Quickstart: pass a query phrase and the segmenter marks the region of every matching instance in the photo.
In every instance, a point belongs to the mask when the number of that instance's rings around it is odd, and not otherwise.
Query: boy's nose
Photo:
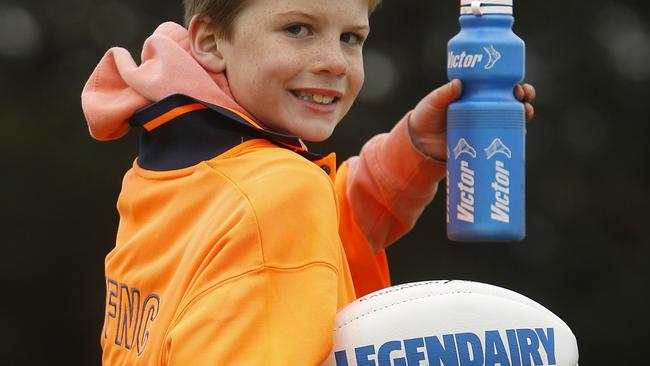
[[[349,66],[349,62],[342,48],[339,39],[335,42],[329,42],[326,44],[322,44],[317,50],[313,71],[316,73],[328,73],[335,76],[341,76],[345,74]]]

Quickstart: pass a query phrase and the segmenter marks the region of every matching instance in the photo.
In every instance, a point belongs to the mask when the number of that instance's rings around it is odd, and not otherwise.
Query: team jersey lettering
[[[160,299],[158,295],[154,294],[147,295],[144,299],[139,289],[131,287],[124,283],[121,283],[107,276],[106,310],[103,334],[104,338],[108,340],[109,334],[116,334],[111,338],[116,345],[124,348],[130,351],[135,346],[138,356],[144,352],[149,336],[149,330],[158,316],[160,308]]]

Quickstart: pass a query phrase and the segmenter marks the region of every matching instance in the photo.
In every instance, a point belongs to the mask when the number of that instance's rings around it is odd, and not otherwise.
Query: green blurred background
[[[650,27],[646,1],[526,1],[517,1],[515,30],[527,43],[527,81],[537,86],[536,116],[528,129],[527,176],[527,239],[520,243],[451,243],[445,237],[443,188],[413,231],[389,249],[394,284],[431,279],[466,279],[489,283],[515,290],[545,305],[567,322],[578,338],[582,365],[647,365],[650,319],[650,251],[649,176],[647,128],[650,99]],[[0,275],[2,279],[0,358],[1,365],[91,365],[100,363],[99,335],[104,313],[103,258],[113,246],[118,217],[114,206],[123,176],[137,154],[138,130],[118,142],[102,143],[90,139],[80,107],[80,89],[105,51],[116,44],[127,48],[137,57],[144,40],[162,20],[181,21],[180,0],[163,1],[143,0],[0,0],[0,164],[2,191],[1,219],[4,247],[0,260]],[[360,99],[329,142],[310,146],[316,152],[336,151],[341,159],[354,155],[369,137],[387,130],[426,93],[446,81],[446,41],[458,31],[458,1],[384,0],[384,5],[372,16],[372,34],[365,47],[366,83]]]

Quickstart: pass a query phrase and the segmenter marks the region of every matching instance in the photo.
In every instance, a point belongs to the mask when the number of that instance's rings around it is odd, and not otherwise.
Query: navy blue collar
[[[204,102],[182,94],[175,94],[136,112],[130,119],[130,125],[143,127],[139,150],[138,165],[146,170],[163,171],[185,168],[213,158],[248,140],[263,138],[281,147],[289,149],[312,161],[322,159],[322,155],[312,153],[308,151],[299,137],[272,132],[256,126],[241,115],[227,108]]]

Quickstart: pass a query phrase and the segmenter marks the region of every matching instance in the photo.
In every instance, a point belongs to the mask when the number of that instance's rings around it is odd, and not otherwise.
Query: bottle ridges
[[[490,128],[513,129],[521,129],[523,126],[523,112],[518,110],[477,109],[471,110],[449,110],[448,115],[448,128]]]

